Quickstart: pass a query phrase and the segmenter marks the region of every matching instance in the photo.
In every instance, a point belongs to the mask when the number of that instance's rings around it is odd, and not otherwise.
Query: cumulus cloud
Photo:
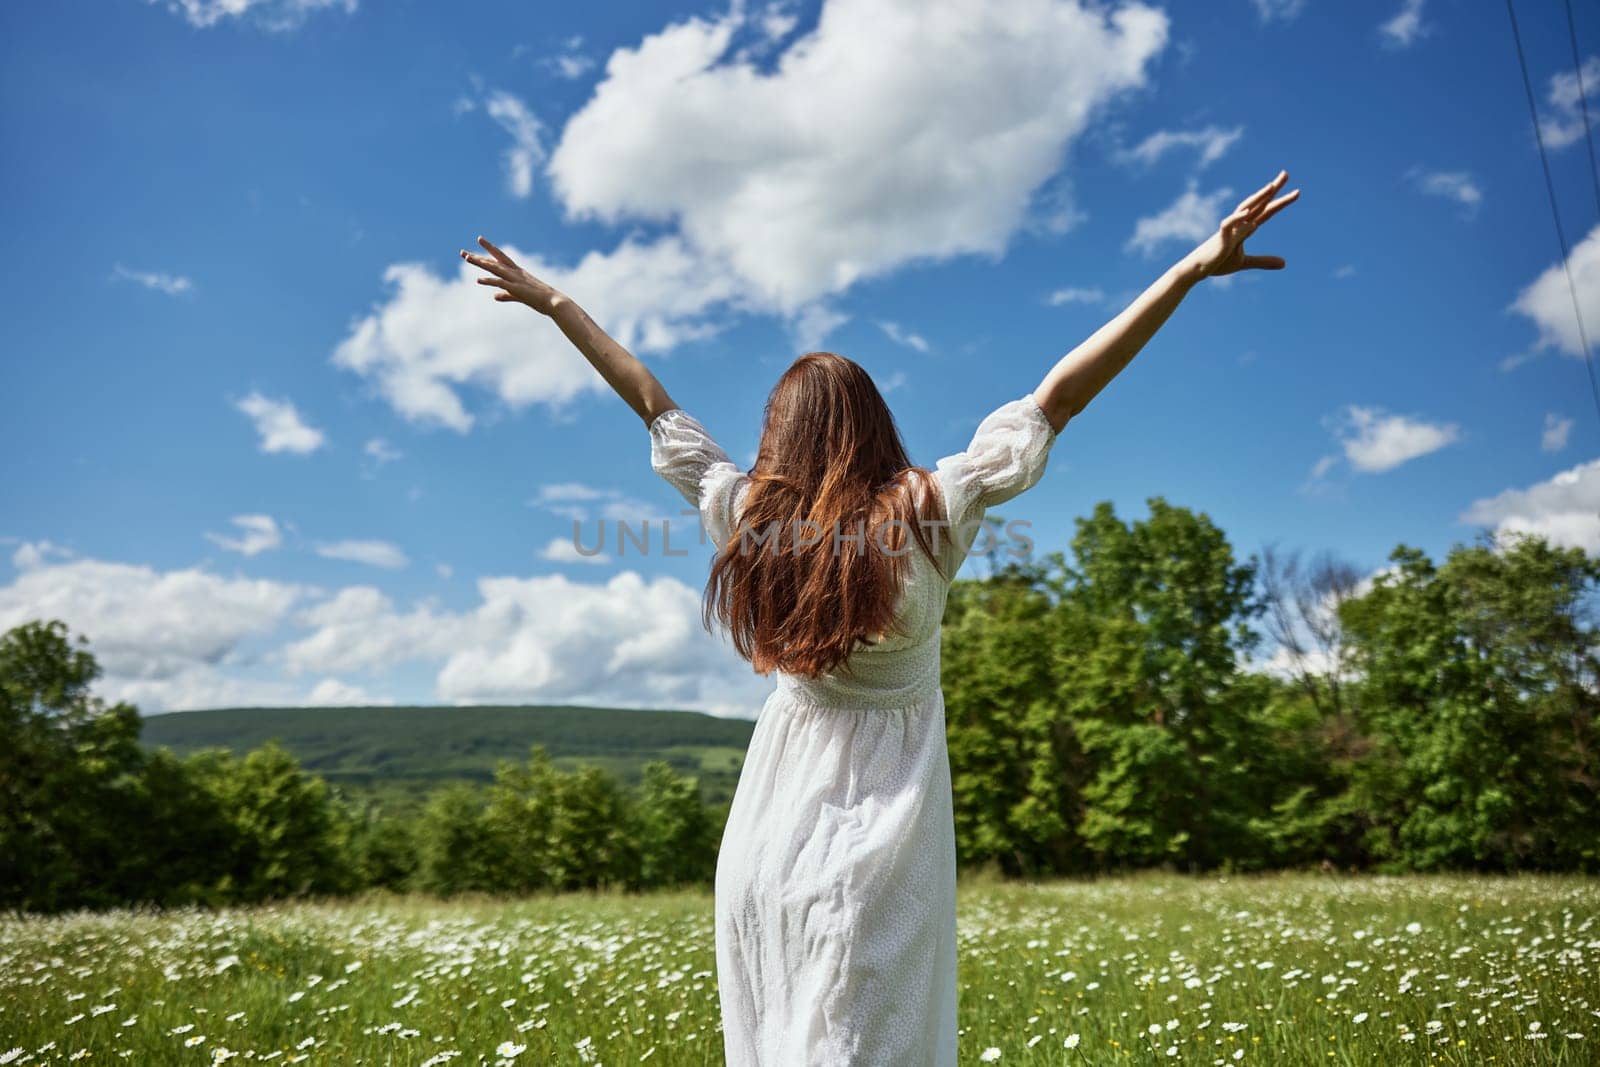
[[[1576,292],[1578,306],[1592,342],[1600,340],[1592,334],[1600,328],[1600,225],[1596,225],[1570,252],[1567,265],[1572,277],[1572,288],[1568,286],[1567,273],[1559,262],[1550,266],[1520,292],[1508,309],[1530,318],[1538,329],[1537,349],[1552,347],[1565,354],[1577,358],[1585,358],[1573,302],[1573,288]]]
[[[1232,195],[1231,187],[1223,187],[1203,195],[1198,192],[1196,181],[1191,178],[1185,191],[1171,204],[1156,215],[1139,219],[1132,234],[1124,246],[1126,250],[1151,255],[1157,247],[1175,240],[1197,244],[1210,236],[1232,209],[1224,205]]]
[[[366,442],[363,450],[366,456],[379,466],[402,458],[403,453],[383,438],[373,438]]]
[[[1334,421],[1336,435],[1340,441],[1345,458],[1356,471],[1372,473],[1387,471],[1411,460],[1438,450],[1458,440],[1461,433],[1458,424],[1433,422],[1414,417],[1388,413],[1379,408],[1350,405]],[[1314,476],[1325,474],[1331,465],[1325,456]]]
[[[316,545],[317,554],[326,558],[363,564],[388,569],[400,569],[408,565],[409,561],[404,552],[392,543],[379,540],[345,540]]]
[[[1390,18],[1379,25],[1380,38],[1386,46],[1396,48],[1407,48],[1431,32],[1431,27],[1421,19],[1425,0],[1402,0],[1400,9]]]
[[[1105,292],[1100,287],[1065,287],[1052,291],[1046,298],[1046,303],[1052,306],[1059,306],[1073,303],[1096,304],[1101,303],[1105,298]]]
[[[554,189],[572,219],[672,221],[695,250],[723,261],[760,301],[786,312],[909,262],[974,253],[998,256],[1026,217],[1033,194],[1059,167],[1069,146],[1107,102],[1146,83],[1146,67],[1167,41],[1168,16],[1136,2],[1112,9],[1065,0],[957,0],[939,5],[937,18],[919,0],[828,0],[814,29],[792,41],[767,70],[729,53],[747,16],[738,4],[726,17],[684,19],[612,55],[592,97],[567,123],[547,167]]]
[[[894,342],[924,353],[928,352],[930,347],[926,339],[916,333],[902,328],[898,323],[891,321],[878,321],[878,327]]]
[[[189,277],[160,272],[134,270],[117,263],[114,267],[112,277],[117,280],[131,281],[146,288],[161,292],[168,295],[180,295],[192,291],[193,283]]]
[[[513,196],[526,199],[531,195],[534,167],[546,157],[540,136],[542,125],[523,101],[509,92],[496,91],[490,93],[484,104],[485,111],[510,136],[512,143],[505,151],[505,165],[508,189]]]
[[[559,575],[485,578],[478,581],[479,605],[465,612],[450,612],[426,604],[402,611],[375,588],[352,588],[304,613],[301,621],[314,632],[284,649],[291,671],[325,673],[383,669],[414,660],[438,662],[437,696],[448,702],[565,702],[608,705],[693,707],[721,714],[752,715],[772,685],[753,673],[722,638],[706,633],[700,622],[700,592],[670,577],[648,579],[628,570],[602,583],[583,583]]]
[[[20,572],[10,585],[0,586],[0,632],[30,620],[61,619],[76,633],[87,636],[105,675],[98,689],[111,699],[129,699],[154,710],[253,702],[253,697],[293,700],[288,689],[229,676],[221,668],[246,666],[260,658],[246,643],[269,635],[308,592],[304,587],[275,581],[223,576],[195,568],[161,572],[144,565],[65,557],[43,545],[24,545],[13,557]]]
[[[1470,173],[1463,171],[1450,172],[1430,171],[1418,166],[1407,169],[1406,175],[1422,193],[1454,201],[1464,208],[1467,215],[1474,214],[1483,201],[1483,193],[1476,180]]]
[[[253,556],[261,552],[278,548],[282,543],[282,533],[276,521],[270,516],[261,514],[235,516],[229,521],[240,530],[236,537],[207,532],[205,536],[220,547],[247,556]]]
[[[1222,157],[1243,134],[1244,126],[1228,128],[1212,125],[1201,129],[1185,131],[1163,130],[1150,134],[1137,147],[1117,151],[1117,158],[1121,161],[1141,164],[1147,166],[1152,165],[1173,149],[1192,148],[1198,151],[1197,167],[1203,169]]]
[[[579,523],[574,523],[573,536],[552,538],[539,553],[539,559],[558,563],[577,563],[589,565],[602,565],[612,562],[613,557],[606,549],[603,526],[588,532],[586,536]]]
[[[236,403],[236,408],[251,418],[260,437],[260,450],[267,453],[286,452],[296,454],[308,454],[321,447],[325,439],[322,432],[306,424],[291,401],[271,399],[256,391]]]
[[[403,667],[435,671],[434,698],[448,703],[561,702],[618,706],[693,708],[719,714],[753,716],[773,686],[700,622],[700,591],[669,577],[649,579],[627,570],[601,582],[580,582],[558,575],[488,577],[477,582],[478,603],[456,611],[426,601],[403,609],[377,588],[362,584],[333,591],[190,568],[162,571],[143,565],[78,558],[46,543],[32,542],[13,553],[19,572],[10,585],[0,585],[0,631],[30,620],[59,619],[87,638],[105,673],[95,688],[108,699],[133,701],[145,712],[226,706],[368,704],[391,702],[343,679]],[[297,677],[317,677],[309,691]]]
[[[1297,17],[1304,10],[1305,0],[1252,0],[1262,24],[1277,21],[1288,22]]]
[[[1551,77],[1547,94],[1547,108],[1541,117],[1540,130],[1545,146],[1549,149],[1560,149],[1585,138],[1582,88],[1593,94],[1600,85],[1600,56],[1589,56],[1577,71],[1561,71]],[[1593,112],[1589,121],[1595,121]]]
[[[375,697],[358,685],[351,684],[335,678],[324,678],[315,685],[301,703],[306,706],[319,707],[356,707],[389,706],[396,702],[391,698]]]
[[[333,353],[333,363],[367,377],[398,412],[411,420],[467,432],[476,420],[461,397],[464,387],[482,389],[514,409],[540,403],[556,408],[584,392],[606,390],[605,383],[552,323],[536,320],[528,309],[492,300],[489,289],[475,282],[484,272],[463,262],[453,276],[441,277],[422,264],[396,264],[385,271],[390,297],[357,323]],[[591,251],[572,267],[563,267],[504,244],[500,247],[530,271],[580,302],[619,342],[638,353],[659,353],[718,330],[707,312],[735,295],[733,279],[711,268],[674,237],[645,243],[631,236],[609,252]]]
[[[1591,554],[1600,554],[1600,459],[1595,459],[1561,472],[1548,480],[1524,489],[1509,489],[1493,497],[1475,501],[1459,516],[1462,522],[1491,527],[1496,534],[1538,534],[1560,546],[1581,548]]]
[[[594,58],[582,51],[584,40],[583,35],[572,35],[562,42],[561,50],[557,53],[540,59],[540,65],[559,77],[568,80],[575,80],[580,78],[595,66]]]
[[[1542,450],[1548,452],[1558,452],[1564,450],[1567,445],[1570,433],[1573,426],[1573,419],[1559,416],[1553,413],[1548,413],[1545,418],[1541,441]]]
[[[1001,255],[1077,138],[1100,109],[1146,84],[1146,68],[1166,43],[1168,18],[1136,1],[1113,9],[1072,0],[961,0],[941,5],[936,19],[916,0],[828,0],[811,32],[788,39],[796,23],[785,4],[681,20],[612,55],[589,100],[568,119],[543,171],[568,220],[645,225],[609,251],[594,251],[573,267],[516,252],[525,267],[575,298],[631,349],[656,354],[718,331],[737,313],[780,315],[800,349],[813,350],[848,317],[827,305],[827,297],[907,264],[968,254]],[[514,408],[560,404],[605,385],[553,328],[540,332],[530,354],[526,322],[489,298],[472,267],[442,278],[420,264],[400,263],[385,272],[391,292],[337,347],[334,362],[365,376],[404,417],[466,432],[476,421],[462,390],[473,387]],[[736,43],[746,29],[760,37],[759,47]]]
[[[209,28],[229,20],[248,20],[268,30],[286,31],[299,27],[311,13],[329,9],[341,9],[347,13],[355,12],[358,0],[165,0],[165,6],[196,28]]]

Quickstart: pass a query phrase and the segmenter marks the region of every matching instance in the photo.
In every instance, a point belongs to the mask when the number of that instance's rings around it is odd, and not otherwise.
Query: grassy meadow
[[[1401,877],[1283,876],[1190,879],[1172,876],[1026,884],[964,878],[959,890],[962,1063],[1593,1064],[1600,1056],[1600,882],[1576,877]],[[634,896],[592,893],[509,900],[396,897],[159,914],[133,911],[0,920],[0,1063],[130,1062],[140,1064],[243,1062],[402,1065],[534,1063],[712,1065],[722,1064],[709,891]]]

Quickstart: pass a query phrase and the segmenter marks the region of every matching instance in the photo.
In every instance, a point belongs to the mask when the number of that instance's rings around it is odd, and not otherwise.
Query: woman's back
[[[760,710],[718,853],[715,894],[717,957],[727,1059],[730,1064],[955,1064],[956,1050],[955,850],[952,797],[939,667],[940,625],[950,584],[988,507],[1014,497],[1041,477],[1056,432],[1031,395],[1004,404],[983,420],[966,450],[941,460],[932,471],[940,518],[928,531],[934,559],[909,537],[890,629],[859,641],[839,666],[813,677],[776,670],[776,688]],[[650,422],[653,467],[699,508],[708,535],[720,551],[739,535],[751,477],[733,464],[693,417],[675,408]]]

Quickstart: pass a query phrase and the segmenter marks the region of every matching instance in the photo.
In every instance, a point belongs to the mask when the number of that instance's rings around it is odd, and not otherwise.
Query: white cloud
[[[1151,134],[1133,149],[1118,151],[1117,156],[1120,161],[1152,165],[1172,149],[1183,147],[1196,148],[1200,154],[1196,166],[1202,169],[1219,159],[1243,135],[1243,125],[1227,129],[1213,125],[1200,129],[1188,131],[1162,130]]]
[[[628,570],[600,584],[582,583],[559,575],[485,578],[477,583],[481,602],[466,613],[447,612],[425,605],[401,612],[376,589],[351,588],[302,616],[315,632],[284,650],[290,670],[328,674],[356,670],[375,670],[411,661],[440,661],[436,694],[447,702],[566,702],[597,705],[690,707],[721,714],[754,715],[772,684],[754,674],[725,641],[706,632],[700,623],[700,593],[669,576],[648,580]]]
[[[557,483],[541,486],[537,496],[530,502],[535,506],[578,521],[587,521],[595,518],[636,523],[658,521],[666,517],[657,507],[626,495],[619,490],[589,486],[581,483]]]
[[[1157,246],[1175,240],[1198,244],[1217,230],[1222,220],[1231,212],[1223,207],[1232,194],[1231,187],[1223,187],[1205,195],[1198,194],[1196,181],[1191,178],[1185,191],[1168,207],[1156,215],[1142,218],[1137,221],[1134,232],[1125,244],[1125,249],[1150,255]]]
[[[929,343],[920,335],[903,329],[898,323],[891,321],[878,321],[879,327],[892,341],[925,353],[929,351]]]
[[[1414,165],[1405,173],[1424,194],[1452,200],[1466,208],[1469,216],[1482,204],[1483,194],[1475,178],[1469,172],[1430,172]]]
[[[402,458],[403,453],[383,438],[373,438],[366,442],[363,450],[365,454],[377,464],[382,465]]]
[[[1566,354],[1580,359],[1584,357],[1573,301],[1574,288],[1585,327],[1591,331],[1600,330],[1600,225],[1596,225],[1570,252],[1568,267],[1572,276],[1572,288],[1568,286],[1567,275],[1560,262],[1548,267],[1531,283],[1522,290],[1509,308],[1530,318],[1539,330],[1537,349],[1553,347]],[[1590,336],[1591,343],[1600,342],[1600,337]]]
[[[406,567],[409,561],[404,552],[392,543],[379,540],[344,540],[336,542],[318,544],[315,550],[318,555],[326,558],[363,564],[388,569],[398,569]]]
[[[359,685],[350,684],[334,678],[324,678],[316,684],[301,703],[306,706],[352,707],[390,706],[396,702],[391,698],[374,697]]]
[[[552,538],[539,554],[539,558],[552,562],[600,565],[611,563],[614,558],[600,538],[605,527],[598,527],[590,532],[575,528],[573,537]]]
[[[0,586],[0,632],[30,620],[63,619],[74,633],[86,636],[105,674],[96,689],[111,700],[131,699],[147,710],[257,702],[256,697],[291,700],[288,690],[227,675],[222,669],[247,666],[258,657],[246,648],[248,642],[268,636],[307,593],[302,587],[274,581],[222,576],[195,568],[163,572],[141,565],[76,558],[63,560],[48,545],[26,546],[14,558],[21,572],[10,585]]]
[[[1422,14],[1425,0],[1402,0],[1400,9],[1392,17],[1380,24],[1379,31],[1384,44],[1389,47],[1404,48],[1411,46],[1431,31],[1431,26],[1423,21]]]
[[[1050,306],[1058,306],[1071,303],[1098,304],[1105,299],[1105,292],[1098,287],[1065,287],[1054,291],[1047,296],[1046,301]]]
[[[411,666],[436,669],[434,698],[451,703],[514,701],[695,708],[718,714],[755,716],[773,683],[754,674],[726,641],[701,626],[700,591],[669,577],[648,579],[628,570],[602,582],[584,583],[558,575],[484,578],[477,583],[478,603],[458,612],[425,602],[403,611],[374,586],[349,586],[330,595],[302,586],[188,569],[161,572],[145,566],[70,557],[42,542],[18,553],[20,572],[9,585],[0,585],[0,631],[33,619],[63,619],[75,634],[85,635],[105,672],[96,689],[110,700],[130,700],[147,712],[205,707],[389,703],[339,676]],[[305,674],[320,678],[310,690],[292,680]]]
[[[1060,0],[950,0],[932,18],[921,0],[828,0],[814,29],[791,42],[767,71],[728,53],[746,16],[741,7],[712,20],[692,16],[613,54],[592,97],[568,122],[546,170],[570,219],[673,221],[696,252],[726,263],[756,300],[786,313],[907,263],[970,254],[1000,255],[1025,218],[1035,191],[1057,171],[1071,144],[1106,103],[1145,84],[1147,64],[1165,45],[1169,21],[1163,12],[1134,2],[1111,10]]]
[[[144,287],[170,295],[180,295],[192,291],[193,283],[189,277],[160,272],[154,272],[134,270],[117,263],[114,267],[112,278],[119,280],[131,281]]]
[[[1565,418],[1552,413],[1546,413],[1541,440],[1541,449],[1547,452],[1559,452],[1566,448],[1574,421],[1570,418]]]
[[[1600,554],[1600,459],[1595,459],[1561,472],[1550,479],[1525,489],[1509,489],[1493,497],[1477,500],[1460,515],[1461,522],[1492,527],[1497,535],[1522,533],[1542,536],[1562,547],[1579,547],[1591,554]]]
[[[1540,132],[1547,149],[1559,149],[1584,139],[1585,133],[1583,109],[1584,100],[1580,86],[1592,96],[1600,85],[1600,56],[1589,56],[1576,71],[1561,71],[1551,77],[1547,97],[1547,108],[1541,117]],[[1600,109],[1590,116],[1591,124]]]
[[[357,0],[166,0],[165,7],[180,15],[195,28],[209,28],[227,20],[248,17],[264,28],[276,31],[290,30],[300,26],[311,13],[327,9],[343,9],[347,14],[356,11]]]
[[[727,312],[779,314],[801,350],[813,350],[848,317],[825,304],[828,296],[909,263],[969,254],[1001,255],[1040,195],[1066,186],[1050,180],[1089,121],[1113,100],[1146,84],[1146,67],[1165,45],[1169,20],[1161,11],[1133,2],[1113,10],[1072,0],[964,0],[943,4],[935,20],[917,0],[828,0],[815,27],[758,66],[752,48],[734,48],[736,32],[752,25],[772,47],[794,28],[786,4],[750,11],[741,3],[717,18],[689,17],[612,54],[590,99],[568,120],[544,172],[568,219],[669,227],[650,239],[632,232],[611,252],[594,252],[570,269],[522,255],[523,265],[584,305],[620,342],[636,351],[662,353],[723,328]],[[475,422],[460,389],[475,386],[515,409],[541,402],[554,407],[605,384],[553,328],[533,329],[475,283],[480,272],[465,266],[456,279],[440,278],[420,264],[400,263],[385,272],[394,292],[338,346],[334,362],[368,377],[401,415],[467,432]]]
[[[46,540],[34,542],[21,542],[12,555],[13,566],[18,570],[29,570],[43,566],[53,560],[61,561],[73,558],[74,554],[71,550]]]
[[[1337,279],[1343,279],[1354,276],[1357,272],[1355,265],[1345,264],[1335,269],[1333,276]]]
[[[595,66],[594,59],[581,51],[584,41],[583,35],[575,35],[564,40],[560,53],[542,58],[538,63],[559,77],[569,80],[577,80]]]
[[[238,536],[234,537],[208,532],[204,535],[220,547],[247,556],[253,556],[261,552],[278,548],[282,543],[282,535],[277,523],[271,516],[261,514],[237,515],[230,520],[240,531]]]
[[[475,423],[459,392],[464,385],[484,389],[515,409],[541,402],[555,408],[585,392],[606,390],[605,383],[553,324],[520,305],[493,301],[489,289],[475,282],[484,273],[463,261],[454,277],[440,277],[420,263],[395,264],[384,275],[392,290],[388,300],[355,325],[333,354],[333,362],[370,379],[398,413],[414,421],[443,425],[465,433]],[[646,244],[630,236],[610,252],[590,252],[573,268],[546,263],[509,245],[500,246],[523,266],[582,304],[620,343],[638,353],[664,352],[683,342],[717,332],[707,313],[735,295],[732,279],[710,268],[675,238],[668,237]]]
[[[542,126],[523,101],[509,92],[495,91],[489,94],[484,104],[485,112],[497,122],[512,139],[512,144],[505,152],[505,164],[508,189],[513,196],[526,199],[531,195],[534,167],[544,160],[546,154],[541,142],[540,134]]]
[[[790,320],[789,329],[794,347],[804,352],[819,350],[829,334],[849,320],[850,316],[819,302],[807,306]]]
[[[1345,457],[1355,470],[1370,473],[1390,470],[1408,461],[1438,450],[1458,440],[1460,436],[1459,426],[1453,423],[1437,423],[1402,415],[1389,414],[1378,408],[1350,405],[1344,411],[1335,431],[1341,443]],[[1325,474],[1327,469],[1319,464]]]
[[[291,401],[270,399],[258,392],[253,392],[236,403],[236,408],[251,418],[260,437],[260,449],[267,453],[287,452],[297,454],[307,454],[321,447],[325,439],[322,432],[307,425]]]
[[[1252,0],[1261,22],[1266,23],[1274,21],[1291,21],[1303,11],[1306,0]]]

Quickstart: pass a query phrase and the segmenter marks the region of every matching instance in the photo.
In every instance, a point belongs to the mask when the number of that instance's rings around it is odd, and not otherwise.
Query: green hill
[[[182,755],[213,746],[243,752],[275,739],[296,756],[304,768],[353,791],[416,802],[430,788],[453,780],[488,781],[500,760],[525,760],[531,746],[541,743],[560,766],[599,765],[632,784],[647,761],[666,760],[682,773],[699,775],[707,802],[718,804],[729,801],[755,724],[752,720],[724,719],[695,712],[556,706],[487,707],[243,708],[168,713],[144,718],[142,740],[148,747],[167,747]]]

